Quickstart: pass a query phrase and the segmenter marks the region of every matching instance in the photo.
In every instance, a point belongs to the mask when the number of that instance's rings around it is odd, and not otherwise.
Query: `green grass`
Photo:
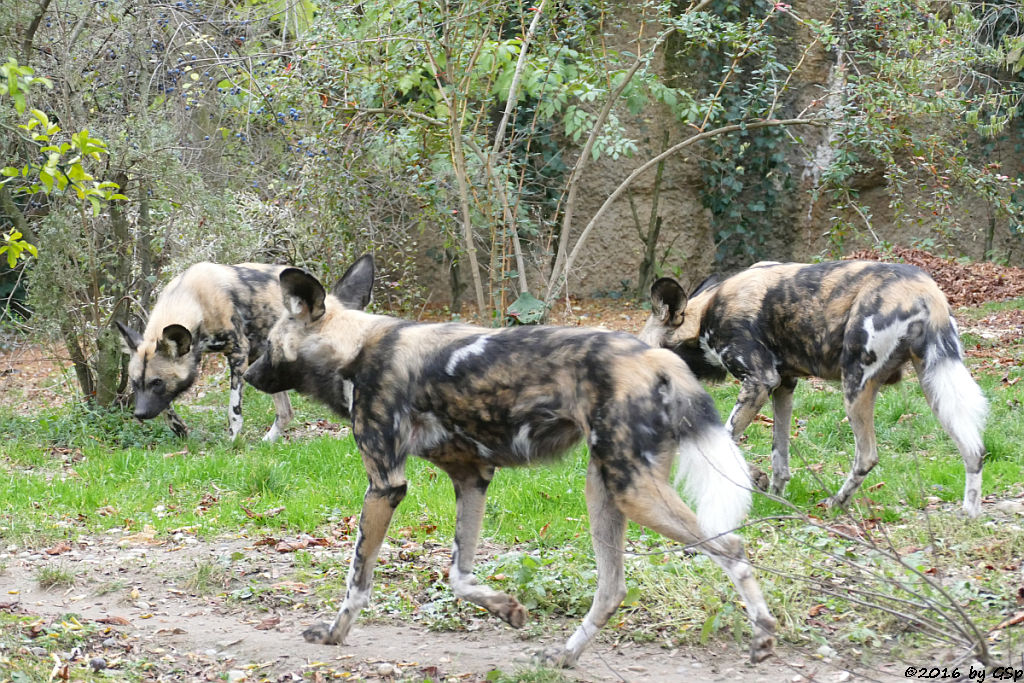
[[[37,581],[39,586],[44,589],[65,588],[71,587],[75,585],[75,576],[73,572],[65,567],[61,566],[48,566],[40,569],[37,576]]]
[[[1017,572],[1008,570],[1024,555],[1024,535],[1016,524],[961,520],[956,513],[963,492],[964,469],[954,445],[938,427],[913,377],[882,392],[876,410],[880,463],[864,483],[850,512],[829,511],[815,506],[839,487],[850,467],[855,444],[835,385],[801,381],[795,399],[790,480],[785,505],[757,495],[750,525],[744,532],[767,599],[779,620],[783,639],[801,647],[827,646],[867,658],[898,647],[903,653],[935,643],[885,609],[908,609],[907,601],[949,629],[955,602],[987,629],[1014,613]],[[158,535],[185,528],[200,535],[244,532],[253,535],[317,534],[358,514],[367,480],[352,438],[322,436],[269,445],[259,440],[273,418],[270,399],[249,389],[246,394],[246,427],[237,445],[227,443],[222,388],[182,406],[179,411],[193,430],[189,441],[175,440],[161,421],[139,424],[122,413],[98,413],[71,406],[28,417],[0,412],[0,432],[9,435],[0,446],[0,540],[6,544],[42,546],[56,539],[118,527],[135,532],[151,527]],[[539,470],[500,470],[491,488],[485,520],[484,537],[510,551],[480,562],[478,576],[519,596],[536,615],[577,619],[586,611],[596,583],[584,497],[586,450],[581,446],[562,462]],[[721,570],[702,557],[689,557],[654,533],[630,526],[627,601],[608,628],[611,636],[675,646],[724,637],[745,643],[746,618]],[[973,369],[991,403],[983,493],[1003,495],[1021,494],[1024,468],[1024,380],[1021,366]],[[454,601],[438,567],[385,560],[368,618],[386,618],[396,612],[432,628],[459,628],[477,608]],[[448,546],[454,530],[454,496],[448,477],[426,462],[409,459],[409,493],[397,511],[390,534],[396,546],[407,540]],[[323,608],[332,609],[341,594],[348,556],[296,553],[295,566],[301,580],[310,581]],[[757,421],[747,430],[743,450],[749,459],[770,471],[771,427]],[[223,592],[231,578],[222,567],[206,564],[182,578],[196,593]],[[733,382],[709,388],[722,415],[731,410],[739,385]],[[297,398],[296,424],[330,417],[325,408]],[[850,600],[839,587],[862,586],[874,608]],[[807,512],[812,518],[779,519]],[[261,589],[250,585],[240,599]]]

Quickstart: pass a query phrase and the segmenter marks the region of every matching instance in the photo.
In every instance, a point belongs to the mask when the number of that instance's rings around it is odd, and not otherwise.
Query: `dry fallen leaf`
[[[95,619],[96,622],[105,624],[114,625],[130,626],[131,622],[126,618],[119,616],[106,616]]]
[[[276,616],[267,617],[258,624],[253,627],[257,630],[270,630],[277,626],[281,622],[280,617]]]

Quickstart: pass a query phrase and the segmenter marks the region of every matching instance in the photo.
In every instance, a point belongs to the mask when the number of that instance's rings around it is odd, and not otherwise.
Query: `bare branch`
[[[638,177],[661,161],[703,140],[736,131],[781,126],[808,125],[822,126],[827,124],[824,119],[772,119],[724,126],[696,134],[678,143],[636,168],[606,199],[584,228],[567,258],[563,262],[556,261],[545,302],[550,303],[558,296],[589,235],[608,209]],[[564,237],[559,246],[560,253],[566,241]],[[576,190],[574,185],[570,192]],[[567,235],[567,231],[562,234]]]

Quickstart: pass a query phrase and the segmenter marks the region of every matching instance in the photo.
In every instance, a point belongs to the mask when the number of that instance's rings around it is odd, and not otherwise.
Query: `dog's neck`
[[[715,285],[700,292],[687,301],[683,321],[679,328],[670,336],[671,342],[678,343],[696,340],[699,336],[701,323],[706,311],[718,289],[720,285]]]

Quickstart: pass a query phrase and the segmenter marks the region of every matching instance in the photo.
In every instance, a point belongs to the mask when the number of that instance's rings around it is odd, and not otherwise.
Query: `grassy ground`
[[[988,644],[998,661],[1024,652],[1014,628],[995,628],[1018,613],[1024,600],[1022,506],[1012,506],[1024,493],[1024,381],[1024,342],[966,336],[967,348],[990,352],[970,365],[991,403],[983,493],[990,498],[981,520],[965,521],[957,513],[963,490],[963,466],[951,441],[940,431],[913,377],[882,392],[876,411],[880,458],[849,512],[827,511],[816,504],[839,487],[852,461],[853,439],[835,385],[802,381],[796,395],[791,479],[784,504],[758,495],[745,536],[769,604],[779,619],[781,640],[809,651],[866,662],[944,648],[957,653],[973,638]],[[96,413],[71,405],[24,414],[0,409],[0,541],[6,546],[40,546],[113,528],[211,536],[231,532],[280,537],[352,526],[367,482],[352,438],[335,433],[300,437],[272,446],[258,441],[273,417],[269,397],[247,390],[243,438],[233,447],[225,439],[226,378],[214,377],[203,394],[178,409],[194,432],[188,441],[175,441],[161,420],[140,424],[119,413]],[[585,612],[596,583],[583,495],[586,454],[582,446],[563,462],[542,471],[502,470],[491,487],[484,533],[491,547],[477,574],[515,593],[537,615],[577,617]],[[629,595],[613,626],[627,638],[670,646],[747,637],[742,608],[721,572],[702,557],[693,557],[654,534],[630,527]],[[369,619],[401,614],[434,628],[459,628],[467,609],[452,598],[435,563],[423,562],[419,569],[384,567]],[[409,494],[398,510],[390,536],[420,554],[450,544],[454,523],[454,498],[447,477],[423,461],[409,462]],[[299,552],[296,569],[326,607],[342,593],[345,557]],[[748,428],[744,448],[750,460],[770,470],[770,422],[764,418]],[[0,657],[10,661],[26,625],[0,611]],[[314,425],[328,414],[322,407],[297,399],[297,423]],[[739,386],[729,383],[710,389],[723,416],[731,409]],[[71,626],[52,638],[74,638],[78,632]],[[970,313],[980,317],[1000,304]],[[69,580],[54,574],[39,582]]]

